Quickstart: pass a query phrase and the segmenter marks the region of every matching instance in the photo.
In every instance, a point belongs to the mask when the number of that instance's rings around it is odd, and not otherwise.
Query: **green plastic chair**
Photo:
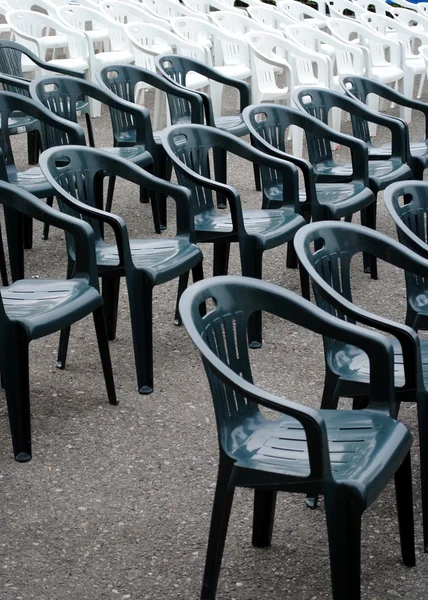
[[[338,133],[312,117],[294,109],[275,104],[264,103],[245,108],[242,116],[252,136],[254,145],[259,149],[284,160],[288,160],[297,166],[303,175],[304,187],[300,191],[300,198],[303,203],[302,210],[307,210],[307,220],[319,221],[327,219],[338,220],[342,218],[351,219],[353,214],[361,210],[362,222],[375,223],[374,214],[369,215],[375,211],[375,198],[368,186],[368,166],[364,145],[353,137]],[[287,152],[287,138],[290,126],[295,126],[329,141],[347,147],[351,151],[352,169],[351,181],[334,183],[317,183],[313,167],[309,161],[292,155]],[[273,207],[282,193],[283,183],[276,172],[263,168],[261,169],[265,207]]]
[[[200,95],[195,92],[174,85],[164,77],[146,69],[133,65],[113,65],[104,65],[96,75],[101,87],[108,90],[127,102],[136,103],[136,93],[142,84],[167,94],[171,124],[186,122],[204,123],[204,106]],[[134,123],[112,118],[112,122],[115,146],[131,146],[136,143],[137,131]],[[170,180],[172,167],[160,141],[160,131],[154,131],[153,136],[157,150],[157,176],[166,180]],[[159,198],[160,221],[163,227],[167,225],[166,198]]]
[[[117,404],[103,309],[103,300],[99,293],[95,258],[94,235],[88,224],[54,210],[29,193],[0,180],[0,203],[5,211],[9,255],[14,257],[12,274],[14,282],[8,287],[0,289],[0,369],[6,396],[15,459],[21,463],[31,459],[30,393],[29,372],[29,344],[32,340],[41,338],[66,328],[92,313],[94,321],[109,403]],[[74,239],[75,255],[75,271],[69,279],[60,280],[24,279],[23,217],[39,220],[63,230]]]
[[[42,171],[55,190],[58,203],[61,210],[72,214],[89,222],[95,233],[98,274],[102,280],[102,290],[105,303],[109,339],[115,338],[120,278],[125,276],[128,290],[138,387],[140,393],[149,395],[153,390],[153,343],[152,320],[152,295],[154,287],[181,276],[192,270],[194,280],[202,279],[202,252],[193,242],[195,238],[190,198],[190,192],[184,188],[157,178],[127,160],[112,156],[108,152],[86,147],[70,146],[66,148],[54,148],[42,154],[40,160]],[[169,196],[176,204],[176,217],[177,235],[171,238],[129,239],[126,225],[122,218],[105,210],[103,205],[102,180],[105,175],[119,177],[136,185],[139,189]],[[65,362],[69,331],[64,331],[60,346],[59,363]],[[75,271],[74,247],[68,239],[69,275]],[[107,243],[103,237],[106,228],[114,231],[115,243]]]
[[[399,120],[405,125],[407,141],[409,145],[407,151],[407,162],[412,171],[414,178],[423,180],[424,171],[427,165],[428,153],[428,107],[426,103],[405,96],[386,85],[364,77],[353,75],[345,75],[339,77],[339,82],[341,87],[348,96],[367,105],[368,95],[373,94],[384,100],[391,102],[398,106],[403,106],[422,113],[425,123],[423,134],[424,139],[417,141],[410,141],[408,125],[403,119]],[[367,129],[362,128],[361,132],[369,149],[369,157],[381,160],[391,155],[391,143],[386,143],[378,145],[374,145]]]
[[[1,139],[0,146],[4,160],[0,160],[0,179],[10,182],[19,188],[29,192],[39,198],[46,198],[48,204],[52,206],[53,196],[53,191],[38,167],[31,167],[27,169],[21,169],[16,165],[11,138],[11,134],[8,123],[17,111],[23,116],[38,120],[41,125],[40,131],[42,148],[44,149],[54,146],[66,145],[70,143],[77,144],[85,144],[84,130],[78,125],[54,115],[44,107],[23,95],[3,91],[0,95],[0,133]],[[25,234],[24,239],[25,248],[32,248],[32,220],[25,218],[24,223]],[[48,234],[48,225],[46,224],[43,235],[45,239]]]
[[[336,318],[289,291],[268,283],[242,277],[219,277],[195,284],[182,295],[180,307],[183,323],[201,355],[210,386],[216,416],[220,457],[201,596],[201,600],[214,600],[235,488],[240,487],[255,489],[252,545],[259,547],[270,546],[277,492],[324,493],[329,544],[333,600],[360,600],[360,551],[361,519],[364,512],[376,499],[391,479],[395,477],[402,558],[405,566],[415,566],[410,450],[412,439],[409,430],[388,415],[394,408],[394,371],[392,343],[385,337]],[[372,372],[368,388],[369,406],[365,411],[316,410],[264,391],[253,383],[246,333],[248,319],[257,311],[266,312],[349,346],[360,349],[376,367]],[[259,405],[277,412],[278,419],[267,418],[259,409]],[[215,307],[203,317],[199,308],[211,299]],[[296,339],[293,335],[292,347],[294,352]]]
[[[1,82],[4,90],[29,96],[28,90],[30,83],[30,79],[25,78],[22,69],[22,63],[25,59],[27,64],[33,63],[35,71],[60,73],[69,76],[84,78],[86,73],[72,70],[45,62],[23,45],[7,40],[0,40],[0,64]],[[10,134],[27,133],[28,145],[28,164],[33,165],[38,164],[38,157],[41,149],[40,142],[40,127],[37,119],[33,119],[26,115],[15,114],[10,125]],[[89,135],[93,131],[87,102],[81,102],[79,108],[80,112],[85,115]],[[13,80],[6,76],[12,76]]]
[[[384,235],[361,226],[340,222],[321,222],[308,225],[295,237],[295,247],[302,268],[306,270],[312,282],[317,304],[327,312],[346,320],[375,328],[392,336],[395,362],[395,388],[397,409],[393,416],[397,416],[401,402],[416,402],[417,406],[420,441],[420,451],[424,550],[428,550],[428,341],[420,340],[413,329],[357,307],[352,301],[352,280],[350,272],[350,265],[355,255],[365,252],[425,280],[428,276],[428,262],[398,242]],[[364,353],[353,346],[334,341],[329,337],[324,337],[326,364],[326,373],[321,407],[325,409],[336,409],[339,397],[353,398],[355,408],[367,405],[370,377],[380,376],[377,369],[373,372]],[[316,498],[307,500],[310,506],[316,506]]]
[[[199,90],[192,90],[193,93],[198,94],[203,101],[204,119],[199,121],[200,124],[206,124],[239,137],[247,136],[249,132],[247,126],[242,117],[242,110],[251,104],[251,87],[248,82],[224,75],[217,70],[196,59],[175,54],[165,54],[155,57],[155,64],[160,74],[177,88],[185,92],[191,91],[185,84],[189,73],[196,73],[202,77],[206,78],[207,84],[214,82],[215,85],[225,86],[237,90],[239,105],[239,112],[234,115],[226,115],[214,116],[212,101],[210,95]],[[216,181],[227,183],[226,158],[220,153],[216,158]],[[181,104],[174,102],[173,96],[167,95],[171,117],[171,123],[176,123],[179,117],[182,123],[184,122]],[[260,175],[258,165],[253,164],[256,191],[261,191]],[[218,208],[225,208],[225,199],[220,196],[218,200]]]
[[[261,279],[263,255],[265,251],[288,243],[287,267],[297,267],[292,241],[297,230],[305,224],[305,220],[300,214],[300,209],[297,168],[290,163],[270,156],[252,147],[235,136],[215,128],[201,125],[175,125],[161,132],[161,140],[167,153],[174,165],[179,183],[190,190],[195,220],[195,231],[197,243],[214,243],[214,275],[225,275],[228,271],[230,244],[237,241],[239,245],[242,274]],[[284,182],[283,201],[274,209],[244,210],[239,192],[235,188],[215,180],[209,155],[210,151],[220,151],[226,159],[228,154],[234,155],[251,163],[280,171]],[[261,315],[255,315],[250,323],[249,336],[250,345],[254,348],[261,347],[262,335]],[[223,196],[227,201],[230,212],[226,214],[218,212],[214,206],[214,192]],[[308,282],[304,274],[301,280],[303,295],[309,296]]]
[[[400,182],[390,186],[385,190],[384,197],[385,204],[388,211],[395,223],[399,241],[428,261],[428,241],[426,225],[428,214],[428,184],[424,182]],[[406,324],[416,330],[428,330],[428,282],[426,278],[414,275],[406,270],[407,305]]]
[[[368,162],[369,186],[376,198],[379,192],[384,190],[391,183],[412,178],[412,172],[407,163],[407,150],[406,127],[400,120],[388,117],[372,111],[360,102],[354,100],[343,94],[324,89],[310,87],[293,91],[293,100],[298,109],[311,115],[327,125],[329,116],[334,107],[350,114],[354,137],[362,140],[366,139],[368,130],[368,123],[372,122],[383,126],[391,132],[392,143],[391,156],[385,156],[380,160],[371,157],[366,146]],[[313,166],[318,182],[334,182],[350,180],[352,171],[351,164],[337,164],[334,158],[330,143],[319,136],[308,132],[306,136],[308,144],[309,159]],[[365,271],[371,271],[372,278],[377,279],[377,267],[374,259],[370,265],[365,257]],[[370,227],[376,230],[376,221],[364,223]]]
[[[154,141],[149,112],[145,108],[122,100],[110,91],[101,88],[96,84],[76,78],[61,76],[47,76],[33,81],[30,86],[30,94],[33,99],[53,113],[72,122],[77,122],[78,112],[78,103],[83,99],[91,98],[107,106],[111,113],[112,121],[116,120],[121,124],[135,127],[137,136],[134,144],[127,146],[117,146],[115,138],[113,140],[114,147],[103,149],[108,151],[110,155],[126,159],[135,164],[161,176],[163,172],[161,166],[163,162],[158,154],[158,147]],[[152,196],[151,200],[155,229],[158,234],[161,230],[157,198]],[[115,181],[115,177],[109,177],[106,209],[110,211],[113,200]],[[141,202],[148,202],[149,198],[146,192],[142,189]],[[95,146],[95,140],[91,140],[91,146]],[[115,126],[111,125],[114,137]]]

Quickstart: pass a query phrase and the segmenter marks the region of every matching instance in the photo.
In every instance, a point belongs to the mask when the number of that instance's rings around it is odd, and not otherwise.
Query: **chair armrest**
[[[322,237],[322,231],[318,222],[305,227],[303,234],[297,232],[294,241],[300,263],[312,279],[313,284],[321,295],[335,308],[348,317],[358,322],[391,334],[400,342],[403,354],[405,381],[405,389],[423,389],[419,339],[415,331],[409,327],[370,312],[357,306],[333,289],[315,270],[307,256],[306,249],[310,243]],[[381,260],[420,276],[428,278],[428,263],[422,258],[398,242],[387,236],[371,230],[367,232],[364,226],[347,224],[347,228],[360,233],[361,250],[369,253]],[[332,222],[327,225],[334,229],[339,225],[343,228],[343,224]]]
[[[26,91],[29,97],[29,89],[31,80],[24,78],[0,73],[0,82],[4,87],[5,85],[21,89]]]
[[[72,76],[80,78],[85,78],[85,73],[80,71],[75,71],[67,68],[49,64],[43,61],[35,54],[25,47],[17,43],[5,40],[0,40],[0,49],[5,48],[18,51],[25,55],[38,66],[45,70],[63,74],[64,75]]]

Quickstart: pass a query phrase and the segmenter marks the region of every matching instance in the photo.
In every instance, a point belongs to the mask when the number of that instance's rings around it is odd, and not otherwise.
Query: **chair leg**
[[[85,114],[86,125],[87,127],[88,140],[90,148],[91,147],[95,147],[95,142],[93,132],[92,121],[89,113],[87,111]]]
[[[423,529],[423,535],[424,551],[428,553],[428,415],[427,398],[423,397],[418,399],[417,405],[420,446],[420,459],[421,481]]]
[[[308,274],[306,270],[300,265],[299,268],[299,272],[301,289],[302,297],[308,300],[310,300],[310,279]]]
[[[259,490],[255,489],[254,502],[253,528],[252,543],[254,547],[268,547],[271,543],[274,521],[277,492],[270,490]]]
[[[201,596],[201,600],[215,600],[219,575],[232,505],[233,501],[234,489],[230,484],[231,476],[233,467],[227,464],[225,460],[220,460],[218,475],[211,521],[207,551]]]
[[[137,378],[139,393],[146,395],[153,392],[153,345],[152,300],[153,290],[151,282],[142,275],[132,280],[129,276],[127,280],[134,350]]]
[[[241,255],[242,275],[251,277],[262,280],[262,261],[263,253],[261,252],[254,245],[246,248],[241,248]],[[262,347],[262,315],[261,311],[257,311],[248,318],[248,341],[250,348],[255,349]]]
[[[376,231],[377,204],[377,200],[370,205],[361,211],[361,223],[366,226]],[[363,253],[363,257],[364,273],[370,273],[372,279],[377,280],[378,278],[377,263],[377,259],[372,255],[366,254],[368,253]]]
[[[38,130],[33,130],[28,132],[27,133],[27,143],[28,165],[37,165],[40,152],[40,136]]]
[[[108,185],[107,195],[105,207],[105,211],[107,212],[111,212],[112,205],[116,180],[116,176],[109,176]]]
[[[353,402],[352,409],[355,410],[361,410],[366,409],[369,403],[369,397],[367,396],[357,396],[353,398]]]
[[[181,317],[179,311],[179,302],[181,297],[183,293],[186,289],[188,284],[189,276],[189,271],[185,272],[179,278],[178,288],[175,313],[174,324],[177,326],[181,326],[182,322]]]
[[[24,249],[31,249],[32,247],[33,231],[33,222],[32,218],[24,214],[23,219],[23,233]]]
[[[69,340],[70,334],[70,326],[60,331],[60,338],[58,352],[56,367],[64,371],[65,368],[68,349]]]
[[[413,567],[416,563],[415,556],[414,523],[412,484],[411,462],[410,451],[395,474],[395,484],[397,507],[402,559],[404,564],[409,567]]]
[[[5,255],[2,235],[1,228],[0,229],[0,271],[1,281],[3,286],[8,286],[8,276]]]
[[[227,152],[220,148],[214,148],[213,151],[214,171],[215,175],[215,180],[220,183],[227,183]],[[226,208],[226,200],[224,194],[217,192],[217,206],[220,210]]]
[[[104,312],[103,306],[101,306],[93,312],[93,316],[96,333],[101,361],[109,403],[116,406],[118,403],[116,396],[115,388],[110,355]]]
[[[31,437],[30,404],[29,369],[28,350],[28,341],[19,330],[15,329],[8,338],[7,352],[3,352],[2,369],[12,440],[15,459],[19,462],[28,462],[31,458]]]
[[[120,276],[116,275],[104,275],[101,277],[102,281],[102,294],[104,302],[104,309],[106,324],[108,340],[114,340],[116,336],[119,293],[120,285]]]
[[[155,230],[156,234],[160,234],[162,229],[166,228],[161,226],[161,212],[164,212],[166,216],[166,200],[164,197],[164,206],[162,206],[162,200],[159,204],[159,197],[155,192],[151,192],[150,195],[152,212]]]
[[[253,167],[255,186],[256,191],[261,191],[262,189],[261,176],[260,168],[258,164],[253,163]],[[253,147],[256,147],[254,140],[252,136],[250,136],[250,142]]]
[[[227,275],[228,271],[229,260],[230,252],[230,242],[219,242],[214,242],[214,257],[213,276]]]
[[[45,222],[43,230],[43,234],[42,238],[45,240],[47,240],[49,236],[49,224]],[[46,200],[46,204],[50,207],[54,206],[53,205],[53,197],[48,197]]]
[[[329,544],[333,600],[360,600],[360,574],[361,552],[361,522],[362,510],[345,488],[336,486],[331,490],[326,490],[325,497],[325,506]]]

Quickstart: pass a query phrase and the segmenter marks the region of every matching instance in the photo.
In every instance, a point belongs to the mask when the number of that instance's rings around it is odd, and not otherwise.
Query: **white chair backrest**
[[[108,32],[111,52],[118,52],[130,49],[130,45],[129,40],[125,33],[123,24],[113,20],[105,15],[99,9],[94,9],[86,6],[76,5],[71,5],[60,7],[58,11],[59,17],[70,26],[81,31],[86,31],[86,26],[88,22],[95,28],[106,28]]]
[[[428,32],[422,32],[414,27],[410,27],[397,20],[392,20],[391,18],[371,13],[367,13],[362,17],[362,21],[369,27],[383,34],[388,33],[388,29],[393,23],[396,38],[404,48],[406,58],[415,58],[419,56],[419,52],[415,50],[416,46],[423,45],[428,43]]]
[[[276,6],[286,15],[294,18],[297,20],[306,22],[304,24],[313,25],[319,27],[325,27],[327,17],[325,13],[319,11],[297,0],[283,0]]]
[[[56,5],[48,0],[5,0],[5,5],[11,10],[33,10],[36,8],[41,8],[45,14],[52,15],[54,18],[56,15],[57,9]]]
[[[33,11],[24,10],[20,11],[9,11],[5,16],[15,34],[16,41],[29,49],[44,60],[44,56],[40,56],[37,40],[44,37],[48,30],[53,30],[58,33],[66,36],[69,53],[69,58],[82,58],[86,60],[88,56],[88,49],[85,36],[62,23],[59,19],[55,19],[47,15]]]
[[[394,19],[378,13],[367,12],[361,15],[361,23],[379,34],[387,36],[395,33],[396,29],[395,28],[396,24]]]
[[[364,75],[364,69],[365,59],[363,50],[355,45],[343,42],[329,34],[316,28],[302,25],[293,25],[288,27],[285,33],[287,38],[291,39],[294,42],[311,50],[323,53],[323,45],[328,45],[334,49],[334,54],[332,58],[332,67],[336,66],[335,72],[332,69],[330,77],[333,77],[334,73],[339,75],[344,74],[353,74]]]
[[[375,9],[376,14],[385,15],[389,8],[389,6],[385,0],[356,0],[358,5],[359,5],[368,13],[370,6]]]
[[[257,86],[258,90],[261,94],[268,93],[272,90],[278,88],[278,84],[276,78],[277,69],[279,64],[284,73],[284,91],[290,92],[293,88],[293,73],[292,68],[286,59],[284,51],[278,45],[285,39],[284,36],[273,34],[269,32],[250,32],[245,35],[250,48],[251,58],[251,63],[253,67],[253,86]]]
[[[360,15],[367,10],[361,6],[360,6],[358,2],[350,0],[329,0],[328,4],[330,12],[330,16],[333,18],[340,18],[359,19]]]
[[[144,9],[152,14],[169,22],[171,19],[183,16],[194,16],[195,12],[177,1],[178,0],[144,0]],[[199,18],[208,19],[207,15],[201,13]]]
[[[210,15],[212,8],[219,10],[228,10],[232,12],[241,12],[241,9],[237,8],[230,4],[221,0],[183,0],[183,4],[188,8],[198,13],[202,13],[208,15]]]
[[[283,13],[276,8],[269,7],[261,3],[260,5],[248,7],[248,13],[252,19],[253,19],[258,23],[268,28],[274,32],[281,33],[288,26],[294,23],[298,22],[298,20],[292,16],[287,15]]]
[[[242,37],[247,33],[251,31],[258,31],[263,30],[266,28],[255,20],[243,14],[227,11],[214,11],[210,16],[211,19],[217,26],[233,35]]]
[[[409,27],[413,28],[418,31],[423,32],[428,32],[428,13],[425,14],[421,12],[409,11],[408,9],[396,7],[392,7],[389,11],[394,17],[394,21],[398,21]]]
[[[351,41],[366,49],[366,64],[367,68],[393,66],[401,69],[401,53],[399,43],[388,36],[383,35],[356,21],[347,19],[329,19],[327,24],[333,35],[346,43]]]
[[[164,27],[169,28],[168,22],[155,16],[143,8],[143,4],[134,0],[132,2],[128,2],[120,0],[104,0],[98,5],[101,12],[110,18],[123,24],[134,22],[145,22]]]
[[[171,52],[175,50],[177,54],[198,60],[206,64],[211,65],[210,54],[203,46],[184,40],[173,32],[171,32],[162,27],[145,23],[130,23],[125,26],[125,31],[130,41],[134,53],[136,65],[149,70],[156,72],[154,57],[165,52]]]

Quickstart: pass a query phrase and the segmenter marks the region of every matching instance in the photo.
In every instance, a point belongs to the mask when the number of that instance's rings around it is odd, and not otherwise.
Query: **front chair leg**
[[[8,338],[8,346],[2,350],[2,374],[4,382],[5,392],[15,460],[19,462],[28,462],[31,458],[31,432],[30,409],[30,393],[29,376],[28,341],[21,330],[15,330]]]
[[[93,312],[93,316],[96,333],[101,361],[109,403],[116,406],[118,403],[116,395],[110,355],[103,305],[101,306]]]
[[[152,307],[153,287],[151,282],[144,273],[132,278],[127,279],[132,330],[137,379],[139,393],[146,395],[153,392],[153,338]]]
[[[104,310],[106,322],[108,340],[114,340],[116,336],[118,307],[120,284],[120,275],[106,275],[101,276],[102,282],[102,294],[104,302]]]
[[[67,357],[68,348],[70,333],[70,326],[60,331],[60,338],[58,352],[56,367],[64,371]]]
[[[45,223],[44,225],[43,232],[43,236],[42,236],[44,240],[47,240],[49,236],[49,224]],[[54,206],[53,205],[53,197],[48,197],[46,200],[46,204],[50,207]]]
[[[177,326],[181,326],[182,322],[179,310],[179,303],[182,293],[186,290],[188,283],[189,275],[188,271],[181,275],[179,279],[178,291],[177,296],[175,314],[174,324]],[[192,277],[194,283],[198,281],[203,280],[203,270],[202,261],[192,269]]]
[[[415,556],[414,521],[413,510],[412,477],[410,452],[406,457],[395,474],[395,484],[398,518],[402,557],[403,562],[407,567],[412,567],[416,565]]]
[[[274,521],[277,492],[270,490],[257,490],[256,488],[254,496],[254,504],[253,527],[252,544],[256,547],[268,547],[271,543]]]

